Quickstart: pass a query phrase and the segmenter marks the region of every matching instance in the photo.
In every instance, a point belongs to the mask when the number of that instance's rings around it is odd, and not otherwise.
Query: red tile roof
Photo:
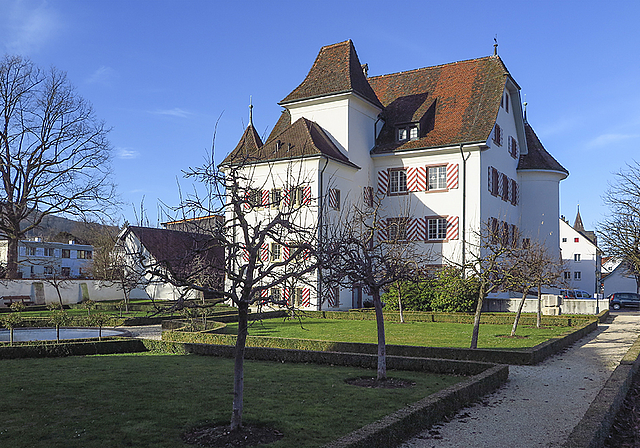
[[[373,153],[384,153],[392,151],[445,146],[471,142],[482,142],[488,140],[496,120],[501,98],[509,73],[499,57],[492,56],[374,77],[367,79],[385,108],[383,115],[385,122],[376,143]],[[420,122],[420,138],[400,143],[395,140],[395,125],[409,122]]]
[[[281,101],[281,105],[297,101],[341,93],[354,92],[376,106],[383,108],[371,87],[364,73],[351,39],[344,42],[322,47],[313,65],[304,81],[286,97]]]

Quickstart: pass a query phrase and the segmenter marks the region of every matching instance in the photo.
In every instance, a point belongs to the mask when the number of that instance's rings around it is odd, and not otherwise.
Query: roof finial
[[[249,109],[250,115],[249,119],[250,121],[250,125],[253,126],[252,115],[252,111],[253,107],[252,102],[252,96],[250,96],[250,102]]]
[[[497,33],[494,38],[494,51],[493,55],[496,56],[498,55],[498,48]]]
[[[524,119],[523,117],[525,124],[527,121],[527,106],[528,104],[526,100],[526,94],[524,94],[524,97],[525,101],[523,102],[524,110]]]

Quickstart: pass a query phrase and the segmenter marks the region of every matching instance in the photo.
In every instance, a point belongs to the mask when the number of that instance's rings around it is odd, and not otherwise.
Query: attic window
[[[419,128],[418,124],[412,124],[408,125],[405,125],[397,127],[397,141],[417,140],[419,137]]]

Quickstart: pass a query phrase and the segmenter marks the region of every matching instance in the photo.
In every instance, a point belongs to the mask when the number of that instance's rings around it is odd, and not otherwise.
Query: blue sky
[[[561,185],[561,212],[573,222],[578,202],[585,225],[593,229],[606,213],[601,197],[616,172],[640,156],[640,90],[638,86],[640,67],[640,2],[630,1],[411,1],[268,1],[140,0],[0,0],[0,52],[26,56],[42,67],[53,65],[66,72],[79,93],[93,104],[96,114],[111,127],[110,140],[114,149],[113,172],[124,204],[120,218],[134,223],[143,197],[150,224],[156,226],[158,201],[174,206],[179,200],[177,182],[187,191],[190,184],[182,179],[182,170],[201,164],[211,146],[214,127],[219,117],[215,148],[218,160],[236,145],[247,123],[250,96],[254,106],[254,123],[260,134],[268,134],[280,114],[279,102],[303,80],[321,46],[352,39],[362,63],[368,63],[371,76],[490,55],[497,34],[500,55],[528,101],[528,119],[548,151],[572,173]]]

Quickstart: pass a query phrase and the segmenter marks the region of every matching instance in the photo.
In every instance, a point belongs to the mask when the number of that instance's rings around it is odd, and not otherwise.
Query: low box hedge
[[[147,351],[146,347],[140,340],[132,339],[111,339],[113,340],[93,341],[79,341],[58,343],[49,341],[42,341],[0,346],[0,359],[37,358],[91,355],[100,354],[130,353]]]
[[[431,322],[456,323],[462,323],[466,324],[473,323],[474,318],[474,314],[470,313],[451,313],[407,311],[403,313],[404,321]],[[375,320],[375,313],[370,309],[354,309],[347,311],[304,311],[303,314],[308,317],[315,318],[353,320]],[[551,326],[565,326],[580,325],[580,322],[597,320],[598,316],[592,315],[571,315],[551,316],[545,315],[542,317],[544,325]],[[481,313],[481,323],[492,324],[509,324],[513,323],[514,313]],[[537,321],[537,317],[535,313],[522,313],[520,320],[520,324],[525,325],[535,325]],[[386,322],[400,322],[400,316],[397,311],[383,313]]]

